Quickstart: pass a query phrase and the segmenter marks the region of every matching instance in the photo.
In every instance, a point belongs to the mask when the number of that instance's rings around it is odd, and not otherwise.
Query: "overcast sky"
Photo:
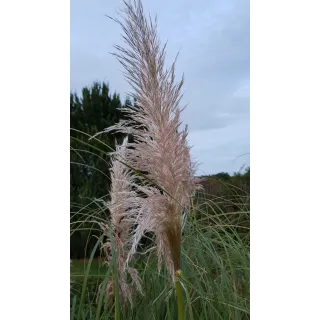
[[[163,43],[168,39],[167,52],[167,64],[172,62],[177,52],[180,51],[179,59],[177,63],[177,76],[185,75],[184,96],[181,106],[188,104],[182,116],[183,122],[189,126],[189,144],[193,146],[191,150],[192,156],[200,163],[198,174],[213,174],[223,171],[231,173],[238,171],[243,164],[250,165],[250,155],[245,155],[237,159],[237,157],[250,152],[250,13],[249,0],[160,0],[143,0],[144,6],[153,16],[157,13],[159,34]],[[122,44],[120,37],[121,30],[117,24],[104,15],[116,16],[117,9],[121,9],[121,0],[71,0],[71,90],[80,93],[83,86],[89,86],[95,81],[104,81],[109,83],[111,90],[119,93],[123,102],[130,89],[123,76],[121,66],[111,54],[114,44]]]

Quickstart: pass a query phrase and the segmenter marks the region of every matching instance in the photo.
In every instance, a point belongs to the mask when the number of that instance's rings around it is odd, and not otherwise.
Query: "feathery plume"
[[[127,213],[138,224],[132,238],[132,247],[128,257],[133,255],[141,238],[145,232],[151,231],[155,233],[159,267],[160,268],[163,260],[173,279],[176,273],[180,271],[180,260],[182,224],[182,214],[190,208],[190,199],[197,186],[194,176],[194,165],[191,160],[187,139],[188,129],[179,131],[181,110],[179,104],[182,97],[181,90],[183,83],[183,79],[175,84],[175,61],[169,69],[165,69],[165,53],[166,45],[161,46],[157,33],[157,20],[146,19],[141,1],[131,1],[124,1],[122,20],[112,19],[120,24],[124,33],[123,38],[128,47],[115,46],[118,52],[114,54],[125,69],[125,77],[134,91],[130,94],[137,102],[138,107],[121,109],[128,115],[126,119],[113,126],[106,129],[107,132],[113,131],[132,135],[134,139],[126,153],[126,162],[134,168],[142,172],[146,172],[147,180],[154,183],[153,187],[149,184],[149,188],[145,187],[145,192],[148,198],[140,209]],[[142,183],[146,182],[144,178],[138,175]],[[155,186],[159,187],[162,191],[155,191]]]
[[[100,226],[107,236],[110,230],[113,234],[115,249],[117,256],[117,261],[119,292],[120,298],[125,304],[128,300],[132,306],[133,301],[132,296],[132,284],[142,294],[142,290],[139,277],[136,269],[129,267],[127,263],[128,252],[132,244],[130,232],[132,228],[132,221],[127,218],[127,211],[136,211],[139,206],[139,198],[136,193],[132,188],[134,184],[134,176],[123,162],[126,154],[127,138],[125,138],[121,146],[117,145],[114,154],[118,159],[112,157],[110,170],[112,183],[110,193],[111,199],[106,205],[110,212],[111,216],[111,227],[106,223],[100,223]],[[107,259],[106,263],[111,263],[112,259],[112,250],[110,240],[102,246],[105,250]],[[114,294],[114,284],[112,279],[107,285],[106,294],[106,299],[109,300]],[[133,282],[128,284],[128,274],[129,274]]]

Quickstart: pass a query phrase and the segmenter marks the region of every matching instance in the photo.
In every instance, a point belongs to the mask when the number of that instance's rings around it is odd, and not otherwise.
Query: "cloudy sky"
[[[242,155],[250,152],[250,13],[249,0],[160,0],[143,0],[144,6],[153,16],[157,13],[159,35],[163,42],[168,40],[167,53],[167,63],[172,62],[177,52],[180,51],[177,67],[177,76],[185,75],[184,95],[182,105],[188,104],[181,119],[189,128],[189,143],[192,147],[191,154],[200,163],[198,174],[213,174],[223,171],[231,173],[238,171],[243,164],[250,165],[250,155]],[[130,89],[123,77],[121,66],[111,54],[114,44],[122,44],[120,37],[120,27],[104,15],[116,17],[117,10],[121,8],[121,0],[71,0],[71,90],[80,93],[83,86],[90,86],[95,80],[108,82],[111,90],[119,93],[123,101]]]

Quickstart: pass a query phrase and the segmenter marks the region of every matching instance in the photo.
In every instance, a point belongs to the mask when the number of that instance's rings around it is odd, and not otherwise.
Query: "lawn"
[[[88,259],[82,259],[80,260],[72,260],[72,263],[70,269],[71,278],[82,277],[84,276],[85,270],[87,268],[88,264]],[[92,260],[92,261],[89,273],[89,277],[103,277],[107,269],[106,265],[102,264],[102,263],[100,258],[96,258]]]

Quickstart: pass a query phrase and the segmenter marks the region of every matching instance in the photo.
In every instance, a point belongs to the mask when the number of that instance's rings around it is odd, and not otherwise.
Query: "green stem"
[[[118,314],[117,310],[118,312],[117,308],[115,308],[115,312],[114,317],[115,320],[118,320]]]
[[[182,292],[182,288],[180,280],[181,271],[179,270],[177,270],[176,273],[176,283],[175,281],[176,291],[177,300],[178,310],[178,320],[182,320],[184,319],[183,308],[183,301]]]
[[[119,317],[118,312],[118,307],[117,309],[118,304],[116,292],[116,290],[114,287],[114,292],[115,304],[114,319],[117,320],[118,320]]]
[[[112,249],[113,275],[113,281],[114,288],[113,286],[114,292],[115,304],[115,308],[114,319],[116,320],[120,320],[120,307],[119,294],[118,267],[117,263],[118,259],[118,253],[115,248],[114,237],[113,239],[113,235],[110,231],[110,237]]]

